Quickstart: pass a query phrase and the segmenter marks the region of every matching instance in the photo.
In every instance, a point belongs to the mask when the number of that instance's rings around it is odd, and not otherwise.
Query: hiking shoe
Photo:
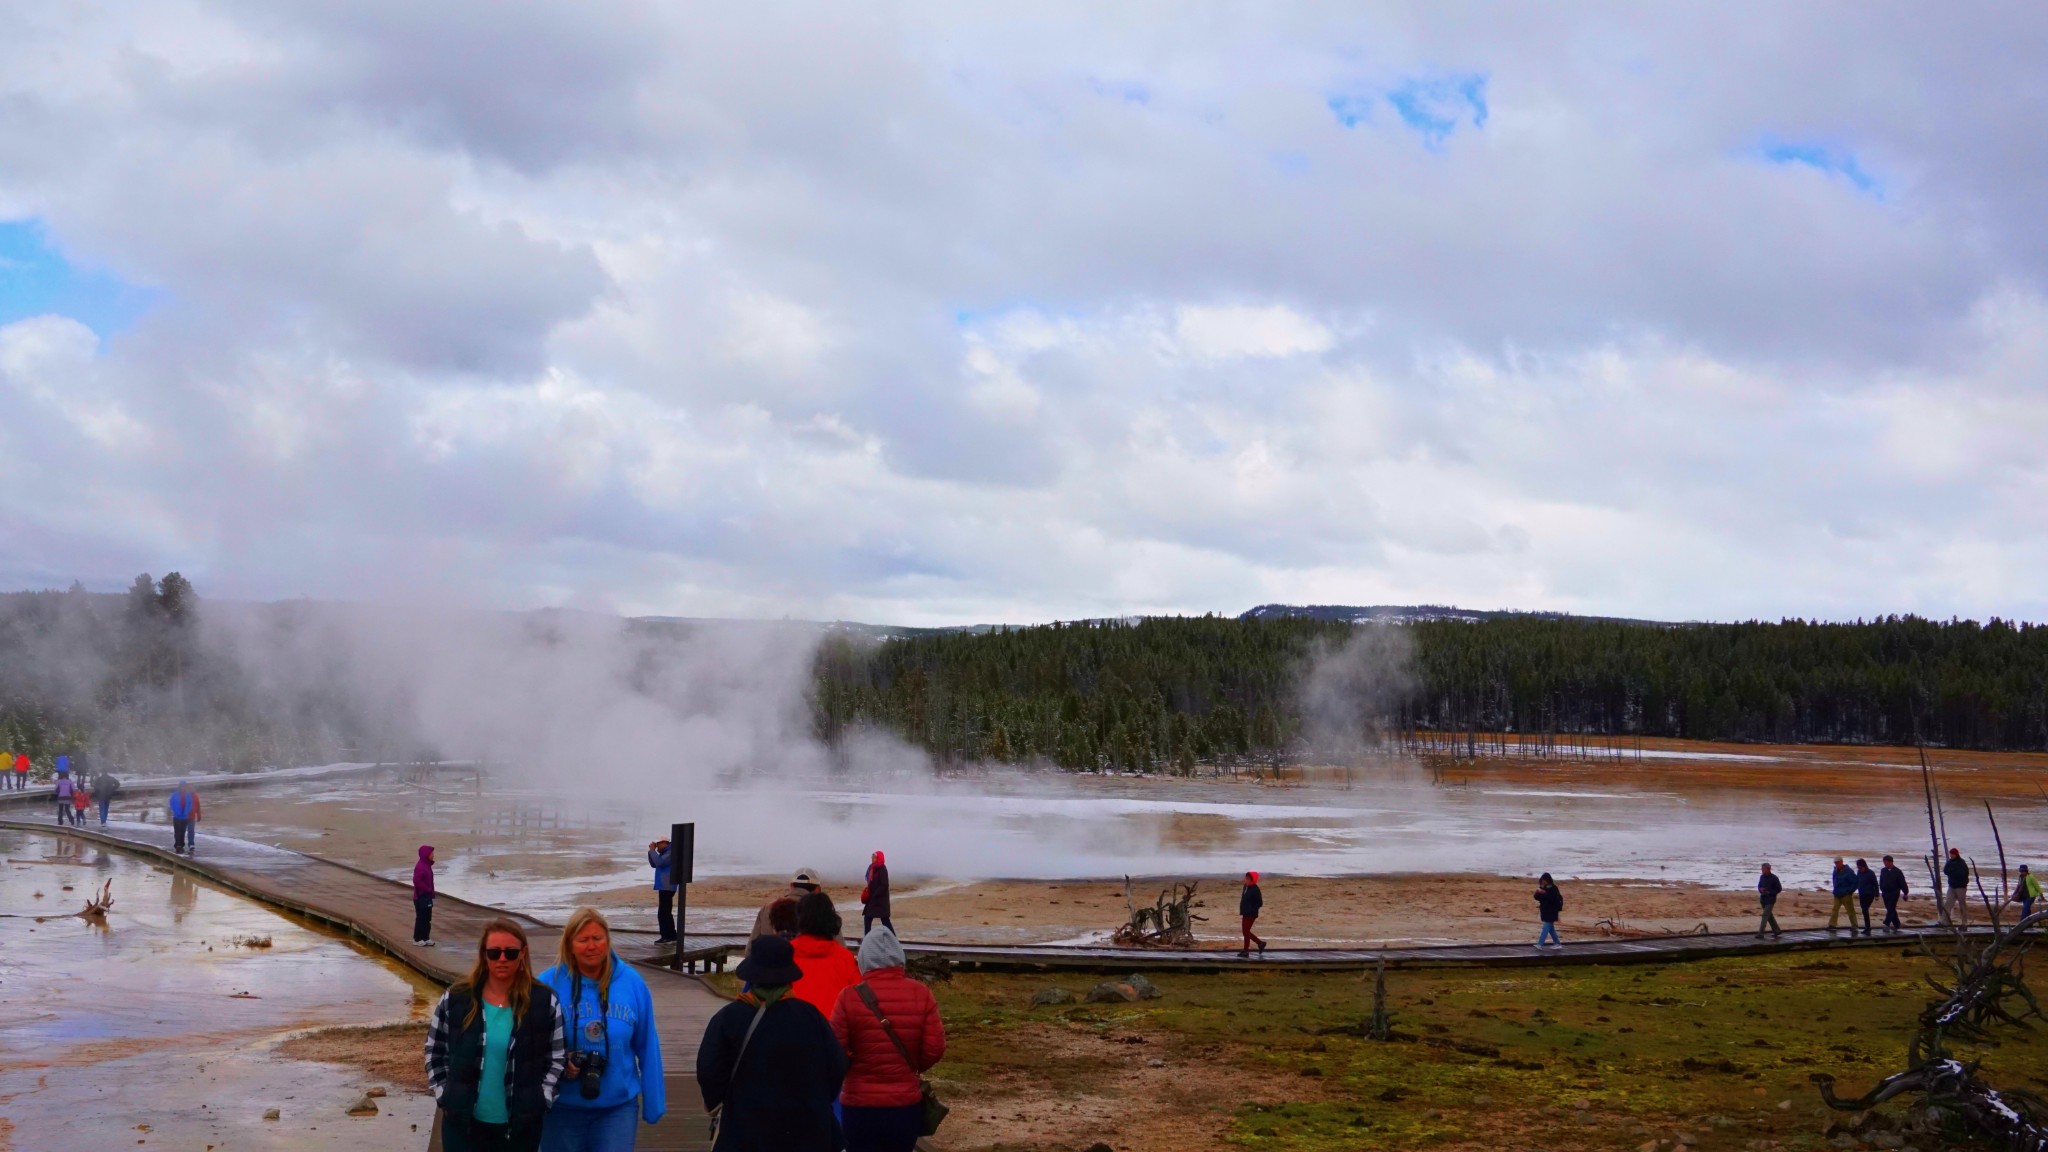
[[[1238,958],[1242,959],[1249,958],[1250,954],[1248,950],[1240,950],[1237,954]]]
[[[1257,951],[1262,959],[1267,949],[1267,944],[1262,941],[1257,944]]]

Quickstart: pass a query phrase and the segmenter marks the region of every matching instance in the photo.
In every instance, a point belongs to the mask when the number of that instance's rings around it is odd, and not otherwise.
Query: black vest
[[[509,1054],[508,1114],[513,1118],[541,1116],[549,1105],[542,1090],[552,1058],[556,1015],[554,994],[546,984],[534,982],[526,1012],[514,1022]],[[469,1014],[474,997],[466,990],[450,989],[448,1012],[451,1025],[461,1030],[451,1034],[449,1050],[449,1079],[439,1106],[459,1116],[472,1115],[476,1103],[484,1053],[485,1027],[481,1006],[467,1028],[461,1023]]]

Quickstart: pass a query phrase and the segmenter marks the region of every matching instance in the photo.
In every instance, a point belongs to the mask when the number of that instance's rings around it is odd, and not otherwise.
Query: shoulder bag
[[[743,1038],[742,1044],[735,1058],[728,1079],[726,1098],[731,1099],[731,1086],[752,1036],[764,1016],[769,1004],[764,1001],[758,1008]],[[709,1123],[711,1138],[711,1147],[715,1152],[721,1132],[721,1124],[724,1101],[719,1106],[710,1110]]]
[[[950,1110],[936,1095],[930,1084],[922,1075],[917,1062],[882,1011],[871,987],[864,982],[853,985],[855,992],[868,1009],[875,1015],[882,1028],[910,1070],[919,1076],[919,1084],[921,1092],[919,1104],[922,1110],[923,1136],[934,1135]]]

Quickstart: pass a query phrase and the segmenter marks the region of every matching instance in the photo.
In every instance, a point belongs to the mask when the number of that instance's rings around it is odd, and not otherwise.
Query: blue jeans
[[[1546,939],[1553,943],[1562,944],[1557,932],[1556,922],[1543,922],[1537,944],[1542,945]]]
[[[541,1152],[630,1152],[634,1147],[638,1122],[639,1103],[637,1099],[609,1108],[594,1108],[567,1106],[559,1102],[547,1112],[540,1144]],[[576,1091],[576,1085],[570,1084],[566,1091]]]
[[[106,825],[108,821],[108,817],[111,801],[111,797],[99,800],[99,821],[102,826]]]
[[[923,1109],[920,1104],[896,1107],[863,1107],[851,1106],[844,1108],[844,1135],[847,1152],[911,1152],[923,1132]]]

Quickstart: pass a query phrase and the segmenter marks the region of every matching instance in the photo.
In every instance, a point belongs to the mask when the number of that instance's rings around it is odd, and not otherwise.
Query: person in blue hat
[[[754,938],[735,973],[750,989],[711,1018],[698,1051],[696,1074],[705,1105],[715,1116],[718,1130],[713,1147],[719,1152],[835,1152],[845,1145],[832,1109],[847,1071],[848,1059],[828,1021],[815,1007],[791,994],[791,986],[803,975],[789,940],[773,935]]]

